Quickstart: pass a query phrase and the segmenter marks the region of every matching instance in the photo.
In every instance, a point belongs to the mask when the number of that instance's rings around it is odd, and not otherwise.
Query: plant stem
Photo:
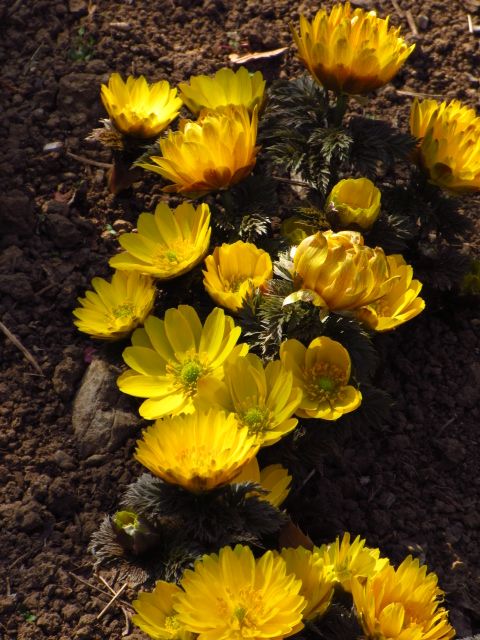
[[[332,124],[337,127],[341,126],[348,104],[348,95],[343,93],[337,95],[337,99],[334,107],[332,113]]]

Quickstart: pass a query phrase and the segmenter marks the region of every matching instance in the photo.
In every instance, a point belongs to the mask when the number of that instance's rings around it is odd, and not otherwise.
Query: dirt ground
[[[132,227],[140,211],[151,211],[161,195],[155,179],[147,176],[135,191],[114,199],[106,189],[106,169],[74,157],[109,163],[110,155],[84,140],[104,115],[98,89],[111,72],[145,74],[151,81],[165,78],[174,84],[200,72],[209,73],[228,63],[228,54],[272,49],[291,44],[288,22],[315,8],[314,3],[277,0],[162,0],[154,3],[137,0],[0,0],[0,136],[0,320],[35,357],[42,373],[0,332],[0,636],[1,640],[144,639],[125,619],[126,604],[136,593],[130,588],[100,617],[112,593],[93,573],[87,543],[105,513],[112,513],[125,486],[140,473],[139,465],[132,460],[134,433],[123,443],[85,455],[72,427],[72,400],[94,354],[119,362],[115,349],[106,350],[74,329],[71,312],[93,276],[108,274],[107,259],[116,249],[118,232]],[[459,638],[480,632],[480,476],[479,472],[480,318],[472,302],[449,299],[376,342],[385,363],[378,378],[396,402],[391,418],[380,428],[337,434],[337,451],[325,456],[306,488],[304,500],[290,503],[291,515],[318,544],[346,530],[365,537],[396,562],[413,552],[438,573]],[[374,101],[371,110],[405,126],[413,94],[423,93],[440,98],[458,98],[480,111],[480,35],[468,32],[467,13],[480,26],[480,4],[474,0],[382,0],[355,3],[390,16],[418,46],[407,65]],[[270,80],[300,72],[293,48],[279,57],[256,64]],[[468,203],[469,216],[476,219],[476,233],[457,241],[479,251],[478,199]],[[119,402],[115,388],[107,390],[104,410]],[[419,34],[413,34],[405,13],[410,10]],[[122,583],[111,574],[108,584],[117,590]],[[123,398],[132,413],[137,403]]]

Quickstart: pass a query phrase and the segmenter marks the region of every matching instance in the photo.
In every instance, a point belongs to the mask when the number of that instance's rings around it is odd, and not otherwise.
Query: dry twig
[[[391,0],[391,2],[395,10],[399,16],[403,18],[404,17],[404,13],[402,9],[400,7],[397,1],[398,0]]]
[[[28,350],[12,332],[0,321],[0,329],[9,340],[22,352],[25,357],[32,365],[36,369],[39,374],[43,376],[45,375],[37,361],[34,357]]]
[[[123,592],[126,588],[128,583],[124,583],[120,589],[115,594],[110,600],[107,604],[97,616],[96,619],[99,620],[108,610],[111,606]]]
[[[418,29],[414,18],[410,10],[406,10],[405,16],[409,25],[411,31],[412,31],[413,35],[418,36]]]
[[[66,150],[66,155],[86,165],[94,166],[95,167],[107,169],[111,169],[113,166],[112,164],[103,162],[96,161],[73,153]]]

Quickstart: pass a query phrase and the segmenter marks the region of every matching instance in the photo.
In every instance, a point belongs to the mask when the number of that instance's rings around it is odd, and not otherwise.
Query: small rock
[[[63,401],[67,401],[72,397],[75,391],[76,385],[83,372],[85,364],[81,359],[75,359],[69,356],[68,356],[58,364],[55,368],[52,380],[53,388]]]
[[[85,462],[85,466],[88,467],[98,467],[104,464],[108,457],[107,454],[94,454],[86,459]]]
[[[69,0],[68,5],[70,13],[77,17],[88,14],[88,6],[86,0]]]
[[[67,481],[60,477],[54,479],[49,486],[47,504],[48,508],[55,516],[64,518],[73,514],[77,508],[79,503],[77,498],[71,490],[71,488]]]
[[[116,219],[112,224],[113,229],[118,232],[126,232],[131,231],[132,227],[131,223],[125,220],[120,219]]]
[[[416,21],[417,25],[420,30],[425,31],[428,27],[430,22],[428,16],[424,15],[425,14],[421,14],[417,16]]]
[[[20,273],[15,274],[0,275],[0,292],[8,295],[20,302],[25,302],[33,298],[33,291],[30,280],[26,274]]]
[[[57,152],[61,150],[64,146],[64,143],[60,141],[53,141],[55,142],[50,142],[45,144],[43,148],[43,151],[48,153],[53,152]]]
[[[30,236],[34,233],[35,227],[35,219],[33,209],[33,205],[29,197],[25,194],[18,190],[13,190],[7,195],[0,195],[0,236],[3,234],[16,234],[20,236]]]
[[[75,469],[76,466],[73,458],[66,453],[62,450],[57,450],[53,456],[53,460],[57,466],[61,469],[66,471]]]
[[[15,609],[16,605],[15,598],[13,595],[2,595],[0,598],[0,614],[5,614],[11,612]]]
[[[58,248],[74,248],[83,242],[83,235],[73,223],[63,215],[56,213],[51,213],[47,219],[47,228],[51,239]]]
[[[17,512],[16,516],[19,522],[19,528],[27,533],[31,533],[37,530],[43,529],[44,523],[41,514],[41,507],[36,502],[32,501],[19,512]]]
[[[117,368],[100,359],[94,359],[87,369],[73,403],[72,424],[78,443],[79,452],[83,459],[95,454],[115,451],[127,438],[139,430],[140,420],[128,407],[128,399],[120,393],[116,384],[116,380],[120,372]]]

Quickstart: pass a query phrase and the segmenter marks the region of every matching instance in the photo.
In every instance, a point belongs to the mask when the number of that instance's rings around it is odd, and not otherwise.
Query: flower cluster
[[[418,639],[450,640],[454,635],[445,610],[439,606],[442,594],[435,575],[409,556],[395,571],[387,559],[379,559],[379,550],[365,547],[365,541],[358,538],[350,545],[350,534],[345,534],[343,540],[311,550],[301,547],[283,549],[279,552],[268,551],[256,559],[250,548],[242,545],[221,548],[218,554],[205,555],[195,562],[194,568],[185,570],[179,586],[159,580],[153,592],[142,592],[133,604],[136,611],[133,621],[152,638],[159,640],[183,639],[194,637],[204,640],[211,638],[238,640],[242,638],[269,638],[279,640],[289,637],[300,631],[306,624],[319,619],[329,610],[336,585],[352,593],[356,614],[367,639],[397,640]]]

